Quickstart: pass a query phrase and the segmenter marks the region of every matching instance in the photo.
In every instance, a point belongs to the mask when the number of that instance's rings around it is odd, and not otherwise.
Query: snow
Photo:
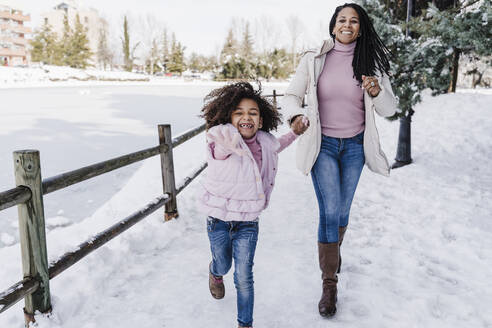
[[[11,235],[7,233],[3,232],[0,235],[0,240],[3,244],[8,245],[10,245],[14,243],[15,242],[15,238]]]
[[[339,281],[338,313],[333,319],[325,320],[317,312],[321,284],[316,251],[317,205],[310,179],[295,170],[295,145],[281,153],[279,171],[270,206],[260,217],[260,234],[255,260],[255,327],[492,327],[492,285],[489,281],[492,258],[492,220],[492,171],[489,164],[492,159],[491,90],[465,91],[459,93],[434,97],[426,94],[422,103],[416,106],[412,126],[413,164],[393,171],[388,179],[364,169],[353,204],[349,227],[342,249],[343,263]],[[219,301],[212,299],[208,290],[208,265],[210,258],[205,219],[196,209],[197,182],[193,181],[178,197],[179,219],[163,223],[163,210],[159,210],[123,234],[99,249],[51,281],[53,312],[51,316],[37,315],[38,328],[145,327],[236,327],[236,300],[231,271],[225,278],[226,297]],[[47,236],[49,260],[53,261],[82,242],[144,206],[162,193],[159,158],[155,157],[144,162],[127,181],[125,185],[92,215],[71,225],[50,230]],[[177,184],[204,159],[204,140],[202,134],[175,149]],[[19,244],[0,248],[2,290],[22,279]],[[395,153],[398,125],[378,118],[379,132],[389,159]],[[0,315],[0,327],[23,328],[22,302]],[[52,222],[65,223],[66,212],[60,212]]]
[[[96,80],[99,81],[125,81],[129,80],[138,81],[148,81],[149,77],[145,75],[121,71],[108,71],[92,69],[88,69],[84,70],[61,66],[40,65],[42,66],[25,68],[21,67],[0,67],[0,83],[4,84],[23,84],[37,82],[50,82],[75,80],[82,81]]]

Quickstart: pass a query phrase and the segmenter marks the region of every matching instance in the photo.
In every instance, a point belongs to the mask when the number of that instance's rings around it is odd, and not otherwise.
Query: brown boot
[[[322,273],[323,287],[323,291],[319,305],[319,312],[321,316],[332,316],[336,313],[337,291],[337,283],[338,279],[336,274],[339,261],[339,242],[331,243],[322,243],[318,242],[319,263]]]
[[[221,299],[224,297],[225,293],[225,287],[223,281],[223,277],[221,276],[215,276],[211,273],[209,268],[209,289],[212,296],[216,299]]]
[[[341,246],[343,241],[344,235],[347,229],[347,226],[343,227],[339,227],[339,264],[338,268],[337,273],[340,273],[342,260],[341,255]]]

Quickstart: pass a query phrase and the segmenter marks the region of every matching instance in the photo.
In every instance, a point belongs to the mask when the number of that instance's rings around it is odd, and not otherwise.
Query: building
[[[28,41],[26,37],[28,34],[32,33],[32,29],[24,24],[31,20],[30,15],[23,14],[21,10],[0,4],[0,65],[5,66],[12,66],[27,65],[29,60],[27,46],[28,48]]]
[[[107,28],[107,22],[102,18],[101,18],[96,10],[92,8],[85,8],[81,6],[74,0],[67,0],[55,6],[52,10],[41,15],[42,19],[41,24],[47,23],[51,26],[53,31],[61,38],[63,34],[64,27],[63,23],[65,15],[67,15],[70,27],[74,28],[77,14],[79,15],[80,22],[87,28],[87,37],[89,41],[89,46],[94,55],[92,58],[93,63],[97,63],[96,56],[101,30]]]

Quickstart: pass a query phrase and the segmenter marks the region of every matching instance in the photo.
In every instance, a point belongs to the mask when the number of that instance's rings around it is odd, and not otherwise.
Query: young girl
[[[222,277],[228,272],[234,258],[234,282],[237,292],[237,318],[239,327],[252,327],[254,294],[252,269],[258,234],[258,215],[267,207],[277,171],[278,153],[292,143],[296,137],[307,129],[307,122],[298,121],[292,126],[293,130],[277,139],[268,131],[275,130],[281,122],[281,114],[261,94],[261,88],[256,91],[248,82],[239,82],[214,90],[205,97],[205,105],[202,111],[207,124],[207,142],[208,166],[205,178],[201,181],[204,191],[201,201],[202,208],[207,216],[207,229],[211,247],[212,260],[209,266],[209,286],[212,296],[217,299],[224,298],[225,290]]]

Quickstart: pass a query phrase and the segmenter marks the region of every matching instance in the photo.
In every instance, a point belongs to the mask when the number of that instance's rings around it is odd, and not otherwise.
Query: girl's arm
[[[282,151],[292,143],[298,136],[291,130],[289,132],[285,134],[278,138],[276,139],[279,141],[280,145],[280,147],[277,152],[279,153]]]
[[[208,145],[210,148],[213,158],[219,160],[223,160],[229,157],[233,152],[241,156],[244,155],[244,150],[241,149],[239,143],[241,136],[237,131],[233,131],[226,125],[220,125],[212,127],[207,133],[206,137]]]
[[[293,129],[289,131],[289,132],[278,138],[280,145],[278,152],[279,153],[292,143],[297,137],[305,132],[309,126],[309,120],[304,116],[302,116],[302,117],[295,120],[291,127]]]
[[[229,157],[232,153],[232,151],[225,148],[221,146],[221,145],[214,142],[210,142],[209,141],[208,146],[214,159],[219,160],[224,160]]]

